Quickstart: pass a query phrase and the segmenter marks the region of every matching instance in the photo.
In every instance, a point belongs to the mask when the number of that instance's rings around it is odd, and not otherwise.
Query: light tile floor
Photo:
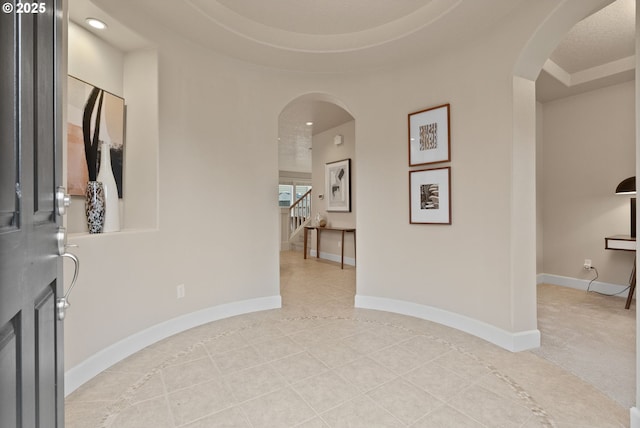
[[[67,428],[109,428],[302,427],[306,428],[349,427],[456,427],[577,427],[624,427],[629,425],[628,411],[579,378],[531,352],[511,353],[474,337],[431,322],[384,312],[354,309],[355,269],[313,259],[303,260],[300,253],[281,253],[281,290],[284,308],[235,317],[211,323],[179,334],[146,348],[100,374],[66,398]]]

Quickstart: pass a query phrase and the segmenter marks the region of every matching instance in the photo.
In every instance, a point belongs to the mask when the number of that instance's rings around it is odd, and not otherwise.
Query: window
[[[293,202],[292,197],[294,186],[292,185],[287,185],[279,184],[279,197],[278,202],[280,207],[287,207],[291,206]]]
[[[295,185],[296,200],[297,200],[302,197],[305,193],[311,189],[313,187],[310,185]]]
[[[279,184],[279,194],[278,203],[280,207],[288,207],[292,205],[299,199],[308,191],[313,187],[309,184],[299,184],[296,183],[292,184]],[[296,197],[292,197],[293,194]]]

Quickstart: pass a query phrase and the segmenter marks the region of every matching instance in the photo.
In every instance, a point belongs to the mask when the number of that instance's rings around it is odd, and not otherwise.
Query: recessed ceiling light
[[[306,123],[307,126],[312,126],[313,124],[313,122],[309,121],[307,122]]]
[[[98,19],[94,18],[86,18],[86,20],[87,24],[94,28],[102,30],[107,28],[107,24],[102,21]]]

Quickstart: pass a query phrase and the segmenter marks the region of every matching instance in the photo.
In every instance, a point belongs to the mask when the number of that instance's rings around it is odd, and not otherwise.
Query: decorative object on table
[[[325,164],[325,192],[327,203],[326,210],[332,212],[351,212],[351,198],[350,167],[351,159],[347,159]]]
[[[450,107],[449,103],[439,106],[408,114],[408,130],[409,166],[415,166],[450,161],[450,117],[449,113]]]
[[[67,152],[67,186],[69,194],[79,196],[85,195],[87,182],[92,179],[89,176],[90,163],[95,166],[98,161],[98,153],[101,140],[109,143],[112,169],[118,190],[118,197],[123,198],[124,123],[125,105],[124,99],[74,77],[68,75],[67,135],[68,139]]]
[[[316,226],[321,227],[325,227],[327,224],[327,218],[319,213],[317,213],[316,216],[315,221],[316,219]]]
[[[633,195],[635,196],[630,198],[630,236],[634,238],[636,237],[636,197],[635,199],[636,191],[636,177],[634,176],[626,179],[619,183],[616,189],[615,193],[618,195]]]
[[[85,211],[87,219],[88,232],[94,234],[103,232],[105,217],[105,201],[103,183],[96,181],[89,181],[86,186],[85,205]]]
[[[99,172],[97,177],[99,182],[103,182],[103,186],[106,212],[104,218],[104,225],[103,232],[116,232],[120,230],[119,202],[117,186],[112,169],[109,143],[103,140],[101,143]]]
[[[413,171],[409,171],[410,193],[410,224],[451,224],[451,180],[450,167]]]

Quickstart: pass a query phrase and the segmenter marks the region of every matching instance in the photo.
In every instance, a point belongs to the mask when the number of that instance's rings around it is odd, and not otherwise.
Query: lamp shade
[[[636,192],[636,177],[634,176],[635,177],[630,177],[626,179],[619,183],[616,189],[615,193],[618,194],[635,194]]]

